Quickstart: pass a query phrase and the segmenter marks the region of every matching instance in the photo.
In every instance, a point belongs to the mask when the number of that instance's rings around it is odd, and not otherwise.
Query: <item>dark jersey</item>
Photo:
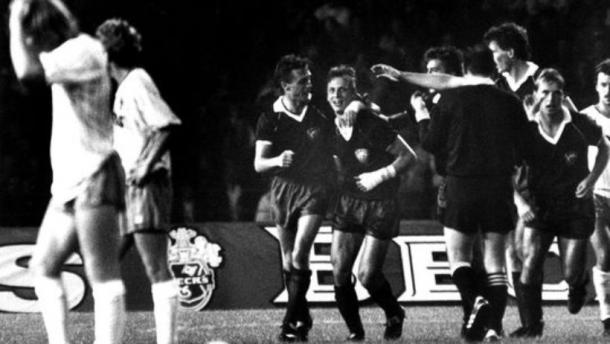
[[[346,141],[335,128],[334,144],[335,154],[340,160],[342,167],[341,173],[344,181],[340,187],[342,192],[358,198],[367,199],[385,199],[392,198],[397,194],[399,183],[399,178],[393,178],[382,183],[368,192],[364,192],[358,189],[354,180],[355,177],[364,172],[371,172],[391,164],[396,158],[386,150],[396,140],[396,134],[386,122],[368,111],[360,111],[357,117],[350,140]]]
[[[492,85],[474,85],[461,87],[443,92],[439,103],[432,109],[431,120],[429,130],[422,139],[422,147],[433,154],[446,154],[446,175],[461,177],[483,177],[509,175],[513,173],[518,151],[523,149],[523,135],[527,135],[527,117],[520,101],[513,95],[503,91]]]
[[[571,199],[575,198],[575,192],[577,185],[589,174],[587,155],[589,145],[597,145],[602,135],[601,129],[587,117],[578,113],[571,113],[572,120],[566,124],[556,143],[550,142],[541,135],[538,122],[530,122],[529,131],[533,134],[529,137],[533,140],[527,144],[529,148],[525,156],[529,171],[528,186],[530,197],[534,197],[537,204],[543,205],[544,200]]]
[[[257,140],[270,141],[272,144],[271,155],[276,156],[287,150],[292,150],[294,154],[293,164],[288,168],[276,171],[276,175],[294,181],[306,183],[330,183],[334,180],[331,150],[331,140],[333,133],[333,124],[327,117],[310,104],[301,123],[281,112],[265,112],[259,117],[255,135]]]
[[[538,68],[534,74],[527,77],[525,81],[521,84],[517,90],[512,90],[510,87],[508,82],[504,76],[499,74],[493,79],[497,87],[503,90],[516,95],[519,99],[523,101],[526,97],[533,94],[536,88],[535,84],[535,80],[539,74],[542,69]]]

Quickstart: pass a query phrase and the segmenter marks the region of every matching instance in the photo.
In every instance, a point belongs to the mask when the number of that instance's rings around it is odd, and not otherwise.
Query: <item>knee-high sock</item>
[[[513,287],[515,294],[519,316],[521,323],[523,324],[525,323],[524,316],[524,312],[526,311],[527,305],[523,304],[522,300],[520,300],[519,295],[523,293],[520,289],[522,286],[520,279],[521,272],[512,272],[512,279]]]
[[[461,298],[464,315],[463,320],[466,321],[470,315],[476,296],[479,294],[476,287],[476,275],[474,270],[468,265],[464,265],[459,267],[455,269],[452,275],[452,279],[458,290],[460,294]]]
[[[302,321],[307,320],[306,317],[309,317],[309,311],[306,296],[307,290],[308,290],[311,278],[311,270],[292,269],[289,277],[287,286],[288,294],[288,300],[286,312],[284,319],[284,323],[295,323],[298,321]]]
[[[383,274],[379,273],[375,278],[375,282],[371,285],[366,286],[367,290],[370,295],[372,300],[378,304],[383,310],[387,318],[390,318],[394,316],[403,316],[403,311],[393,293],[390,285]]]
[[[154,306],[154,314],[156,329],[157,344],[172,344],[177,343],[176,319],[178,300],[178,284],[172,279],[169,280],[152,284],[151,289]]]
[[[600,318],[602,321],[610,318],[610,272],[605,272],[601,270],[594,266],[592,270],[593,283],[597,296],[600,308]]]
[[[522,324],[525,326],[531,326],[540,323],[542,320],[543,315],[542,308],[542,283],[526,284],[520,282],[520,287],[517,291],[517,301],[520,307],[523,306],[523,317]]]
[[[125,288],[122,280],[112,280],[107,282],[97,283],[92,283],[92,288],[94,300],[95,316],[95,344],[120,344],[122,337],[126,318],[125,301]]]
[[[500,334],[503,328],[502,321],[505,312],[507,301],[507,279],[505,273],[495,273],[486,275],[488,284],[487,289],[487,297],[491,307],[492,313],[489,323],[489,327],[495,330]]]
[[[339,286],[335,285],[334,287],[335,293],[335,299],[340,313],[345,321],[348,328],[351,333],[364,333],[363,327],[359,313],[359,305],[356,293],[353,285],[351,284]]]
[[[48,337],[49,344],[68,344],[66,319],[67,317],[67,306],[65,292],[61,279],[42,276],[36,279],[35,291],[38,298],[38,303],[44,322]]]

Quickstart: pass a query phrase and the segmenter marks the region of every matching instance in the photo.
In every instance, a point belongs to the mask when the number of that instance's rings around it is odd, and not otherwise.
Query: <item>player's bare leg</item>
[[[149,232],[137,232],[133,234],[135,243],[150,281],[154,308],[157,344],[170,344],[177,343],[176,323],[176,319],[178,296],[178,287],[171,275],[167,262],[167,248],[168,242],[166,233],[159,231]]]
[[[94,299],[95,315],[95,344],[119,344],[121,340],[126,316],[124,299],[125,288],[120,276],[120,270],[118,262],[118,250],[119,236],[116,206],[108,205],[77,208],[75,212],[76,225],[80,247],[83,255],[85,271],[91,284]]]
[[[593,282],[600,308],[600,319],[603,323],[605,336],[610,336],[610,297],[607,295],[610,295],[610,228],[607,220],[600,216],[596,216],[595,230],[590,240],[596,257],[596,264],[592,270],[592,276]]]
[[[333,236],[331,246],[331,261],[333,268],[333,272],[335,296],[338,308],[350,332],[347,341],[356,341],[364,339],[364,331],[359,313],[359,304],[355,290],[355,281],[352,273],[354,263],[357,257],[365,235],[358,233],[353,233],[335,230]]]
[[[542,286],[543,282],[542,277],[544,260],[547,252],[553,240],[554,235],[532,228],[526,226],[524,230],[523,243],[524,241],[523,251],[524,257],[523,264],[523,268],[520,280],[521,286],[517,291],[517,302],[528,306],[523,313],[522,326],[511,334],[511,337],[534,337],[541,336],[543,331],[542,312]]]
[[[66,301],[65,290],[61,280],[61,266],[77,248],[77,239],[73,216],[51,205],[46,212],[37,239],[33,255],[29,263],[29,267],[35,277],[35,289],[38,299],[38,303],[44,322],[50,344],[62,344],[69,343],[67,333],[67,325],[66,321],[68,309]]]
[[[391,240],[380,239],[367,234],[364,240],[362,256],[358,270],[358,278],[362,284],[370,294],[372,300],[376,302],[384,311],[387,320],[384,335],[384,339],[396,339],[400,337],[402,333],[402,327],[405,315],[396,298],[393,294],[391,287],[383,274],[382,269]]]
[[[560,238],[559,242],[560,254],[562,258],[562,269],[565,281],[569,284],[568,305],[569,312],[573,314],[578,313],[584,304],[586,297],[586,289],[589,279],[585,269],[588,239],[574,239]]]

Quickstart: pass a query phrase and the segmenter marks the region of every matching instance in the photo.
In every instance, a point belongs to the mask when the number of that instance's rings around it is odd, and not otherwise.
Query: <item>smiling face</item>
[[[564,93],[562,89],[557,82],[548,82],[543,80],[538,83],[538,86],[536,92],[536,97],[540,102],[540,110],[543,114],[548,115],[558,114],[562,112],[562,105],[564,98]]]
[[[282,82],[282,87],[284,91],[284,96],[288,98],[293,102],[297,104],[304,104],[308,103],[311,97],[312,83],[312,74],[308,68],[301,69],[295,69],[291,71],[291,81],[287,83]]]
[[[350,102],[355,99],[356,92],[354,85],[353,78],[349,76],[338,76],[333,78],[328,82],[327,87],[327,100],[329,104],[333,110],[337,115],[341,115]]]
[[[601,72],[597,74],[596,90],[598,94],[599,99],[599,103],[604,105],[606,107],[610,107],[610,75]]]
[[[492,52],[497,71],[500,73],[507,72],[509,71],[513,63],[513,59],[514,53],[512,49],[504,50],[498,45],[496,41],[491,41],[488,45],[489,50]]]

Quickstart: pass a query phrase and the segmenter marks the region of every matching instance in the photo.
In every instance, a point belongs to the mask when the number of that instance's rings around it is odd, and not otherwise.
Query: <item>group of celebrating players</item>
[[[401,72],[388,65],[374,65],[371,71],[378,77],[407,82],[429,89],[430,93],[417,92],[410,96],[422,147],[434,155],[437,171],[444,178],[438,194],[438,216],[443,225],[452,278],[461,296],[464,314],[461,335],[469,341],[498,341],[504,334],[502,323],[507,301],[507,255],[522,326],[509,335],[516,337],[539,337],[543,332],[541,295],[544,257],[554,238],[558,237],[563,274],[569,287],[568,310],[575,314],[584,306],[589,273],[584,270],[588,240],[592,242],[598,264],[591,270],[605,336],[610,334],[610,170],[607,166],[610,128],[610,59],[596,66],[599,101],[579,113],[564,92],[565,81],[557,69],[542,69],[530,61],[527,31],[512,22],[493,27],[484,35],[485,48],[468,50],[464,56],[454,47],[429,48],[424,57],[428,73]],[[99,26],[96,39],[79,32],[75,18],[59,0],[13,0],[9,20],[11,57],[17,77],[24,80],[43,76],[51,86],[53,99],[53,128],[50,152],[53,170],[52,198],[42,223],[30,268],[36,278],[36,291],[50,344],[68,344],[66,295],[60,277],[60,268],[73,251],[80,249],[94,296],[96,344],[120,344],[125,318],[125,290],[119,271],[121,233],[135,243],[151,282],[158,344],[176,343],[177,288],[167,268],[166,234],[171,196],[170,163],[167,144],[172,128],[181,123],[162,99],[150,76],[140,66],[140,34],[124,20],[112,19]],[[399,177],[416,154],[392,127],[394,117],[381,114],[378,107],[358,94],[355,69],[344,64],[330,68],[327,78],[327,100],[333,112],[332,117],[311,106],[312,76],[308,59],[288,54],[277,63],[274,75],[282,95],[260,116],[256,128],[255,171],[272,174],[271,191],[274,218],[279,230],[284,282],[289,296],[279,337],[281,341],[306,341],[313,324],[306,297],[310,281],[309,256],[315,236],[330,206],[333,214],[332,261],[336,303],[349,331],[347,341],[362,341],[366,336],[355,291],[354,264],[360,253],[356,277],[387,316],[384,339],[401,338],[405,315],[381,269],[392,238],[398,234],[399,215],[397,200]],[[111,78],[118,84],[114,105],[110,108]],[[589,171],[589,147],[597,147],[597,155]]]
[[[539,337],[543,334],[542,290],[544,257],[554,239],[558,239],[562,271],[569,288],[567,310],[575,315],[584,306],[589,275],[585,268],[588,242],[590,238],[598,261],[591,274],[599,302],[604,337],[610,335],[610,270],[609,260],[610,168],[606,168],[609,154],[610,112],[610,60],[601,61],[596,70],[599,102],[579,112],[564,91],[566,82],[556,69],[539,67],[529,59],[530,49],[526,30],[515,23],[505,23],[488,29],[483,39],[486,46],[469,49],[464,55],[454,47],[433,47],[423,56],[428,73],[404,72],[383,64],[370,68],[376,76],[411,83],[431,90],[429,94],[416,92],[410,96],[422,148],[434,155],[437,172],[444,178],[438,192],[438,215],[443,227],[452,278],[460,293],[464,314],[460,336],[471,341],[498,341],[505,335],[502,322],[507,302],[507,256],[522,326],[510,333],[511,337]],[[387,316],[384,339],[400,338],[405,315],[381,270],[390,240],[398,234],[397,179],[415,153],[391,126],[396,117],[381,114],[378,107],[357,94],[354,68],[342,64],[331,68],[327,77],[327,100],[335,115],[329,118],[309,103],[312,84],[308,59],[287,54],[276,65],[275,76],[282,93],[269,111],[260,115],[256,130],[255,171],[272,173],[271,194],[274,218],[279,230],[288,303],[279,338],[284,341],[305,341],[313,324],[305,296],[310,280],[308,257],[314,237],[332,198],[333,232],[331,251],[336,303],[349,331],[348,341],[363,341],[365,332],[359,316],[352,271],[359,250],[362,254],[356,277]]]

